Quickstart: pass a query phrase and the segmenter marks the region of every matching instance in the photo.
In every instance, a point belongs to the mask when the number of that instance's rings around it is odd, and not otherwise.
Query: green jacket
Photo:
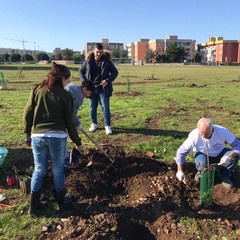
[[[27,105],[26,105],[23,118],[24,118],[24,133],[41,133],[49,131],[62,131],[66,132],[67,129],[70,138],[77,146],[81,145],[81,139],[78,135],[76,127],[74,123],[73,116],[73,101],[71,95],[65,90],[61,87],[58,86],[53,89],[53,91],[47,91],[46,87],[40,88],[39,90],[38,86],[35,86],[29,97]]]

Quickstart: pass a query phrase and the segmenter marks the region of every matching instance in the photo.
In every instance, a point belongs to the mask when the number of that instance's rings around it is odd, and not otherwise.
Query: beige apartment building
[[[187,54],[186,59],[190,61],[193,57],[195,53],[195,47],[196,41],[191,39],[178,39],[178,36],[172,35],[174,36],[168,36],[167,35],[165,39],[156,39],[152,40],[148,39],[140,39],[136,42],[132,43],[134,42],[129,43],[126,45],[128,53],[128,57],[130,58],[132,62],[137,63],[141,62],[139,63],[145,62],[145,52],[149,49],[150,49],[157,52],[157,54],[162,55],[165,51],[169,44],[174,43],[179,47],[183,47],[185,51]]]
[[[124,46],[123,43],[113,43],[108,41],[110,40],[106,39],[101,39],[103,40],[99,43],[102,43],[103,44],[103,48],[107,50],[108,50],[111,54],[113,50],[120,50],[120,51],[124,50]],[[87,42],[86,44],[85,42],[84,53],[86,58],[87,56],[87,54],[91,51],[92,51],[94,47],[94,43],[95,44],[100,42]]]

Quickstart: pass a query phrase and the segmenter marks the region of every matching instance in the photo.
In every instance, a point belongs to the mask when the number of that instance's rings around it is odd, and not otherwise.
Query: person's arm
[[[77,146],[82,146],[81,139],[78,134],[75,123],[74,124],[73,109],[73,100],[70,94],[70,93],[68,93],[69,95],[66,96],[65,109],[65,119],[68,133],[70,138]]]
[[[239,139],[235,138],[235,140],[231,143],[230,144],[232,148],[232,152],[230,152],[229,156],[234,158],[240,155],[240,143]]]
[[[185,158],[187,154],[191,151],[191,147],[186,148],[186,143],[187,139],[178,149],[176,153],[176,155],[174,159],[175,159],[177,166],[178,164],[179,169],[181,168],[182,171],[182,166],[185,162]]]
[[[177,170],[176,177],[177,177],[179,181],[181,181],[185,179],[185,176],[183,170],[183,165],[185,162],[185,158],[187,154],[191,151],[192,147],[192,145],[190,137],[188,137],[184,142],[178,149],[176,153],[175,159],[177,166]]]
[[[26,138],[29,138],[31,135],[31,130],[33,123],[34,111],[35,105],[34,96],[34,92],[38,86],[35,86],[31,92],[29,96],[28,101],[25,107],[23,116],[24,128],[24,133],[26,134]]]
[[[79,69],[79,78],[80,82],[84,82],[82,81],[87,80],[86,75],[86,64],[87,66],[86,60],[85,63],[84,61],[82,65]]]
[[[109,70],[108,68],[109,73],[110,73],[108,78],[104,79],[105,80],[108,82],[112,82],[116,79],[118,75],[118,71],[112,61],[109,61]]]
[[[232,159],[235,158],[239,156],[240,142],[236,137],[235,140],[230,144],[232,148],[232,151],[227,155],[225,155],[221,158],[219,163],[217,164],[224,167],[228,167],[231,162]]]

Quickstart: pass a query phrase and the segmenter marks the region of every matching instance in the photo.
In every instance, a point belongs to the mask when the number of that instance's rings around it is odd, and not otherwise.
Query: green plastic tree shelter
[[[212,203],[212,195],[214,183],[215,171],[215,167],[214,167],[210,165],[209,154],[209,143],[207,139],[205,141],[206,147],[207,165],[205,168],[201,169],[200,188],[200,206],[203,207],[207,207],[211,205]]]
[[[2,72],[0,72],[0,89],[7,89],[7,86],[5,78]]]
[[[211,205],[212,203],[212,195],[214,183],[215,169],[215,167],[209,165],[204,169],[202,171],[200,181],[200,206],[202,207],[206,207]]]

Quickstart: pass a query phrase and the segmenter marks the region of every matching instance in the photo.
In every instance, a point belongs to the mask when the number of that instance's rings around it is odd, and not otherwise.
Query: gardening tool
[[[207,161],[207,165],[205,169],[201,170],[200,187],[200,205],[201,207],[206,206],[210,206],[212,202],[212,196],[214,181],[215,171],[215,167],[210,165],[207,141],[206,144]]]
[[[187,183],[186,179],[183,179],[182,181],[186,186],[189,190],[194,190],[195,188],[198,184],[199,183],[194,184],[192,187]]]
[[[96,143],[83,129],[81,129],[82,133],[97,147],[113,164],[114,160],[102,149],[99,145],[99,144]],[[88,165],[91,166],[89,165],[93,165],[89,163]]]
[[[4,204],[0,203],[0,209],[3,208],[11,208],[15,207],[15,204],[13,205]]]
[[[65,161],[64,165],[66,168],[73,169],[77,168],[79,166],[79,162],[81,158],[81,155],[79,151],[74,147],[69,153],[69,155],[67,159],[65,159]]]

